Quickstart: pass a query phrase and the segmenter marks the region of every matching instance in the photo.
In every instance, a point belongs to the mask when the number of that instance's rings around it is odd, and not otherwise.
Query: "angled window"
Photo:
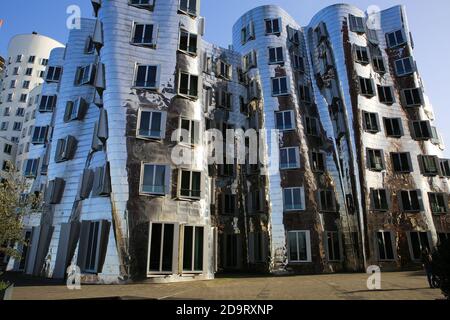
[[[392,234],[390,231],[378,231],[380,232],[376,232],[376,237],[378,253],[378,257],[379,261],[390,261],[395,260],[394,254],[394,250]]]
[[[370,193],[371,199],[371,209],[375,211],[388,211],[390,206],[389,205],[389,200],[390,202],[389,196],[386,189],[371,189],[371,195]]]
[[[367,28],[367,36],[370,43],[374,45],[379,45],[379,40],[378,35],[376,30]]]
[[[69,136],[63,139],[58,139],[56,148],[55,157],[55,162],[58,163],[70,160],[74,158],[76,151],[78,142],[77,141],[75,137],[69,135]]]
[[[191,98],[198,98],[199,84],[199,78],[197,75],[193,75],[185,72],[180,72],[179,75],[178,90],[178,94]]]
[[[184,226],[183,253],[183,272],[201,273],[203,271],[204,243],[205,232],[204,227],[200,226]]]
[[[388,137],[399,138],[403,136],[404,134],[401,118],[384,118],[384,122],[386,135]]]
[[[158,89],[159,85],[159,70],[158,66],[154,65],[137,65],[136,75],[134,85],[135,88],[144,89],[154,90]]]
[[[426,248],[430,251],[431,248],[428,236],[428,232],[418,232],[415,231],[407,233],[410,247],[410,251],[411,259],[415,261],[420,261],[422,256],[422,251]]]
[[[386,73],[386,68],[384,58],[381,56],[376,56],[372,58],[373,66],[373,67],[376,72],[382,74]]]
[[[151,10],[153,10],[154,6],[154,0],[129,0],[129,4],[136,7]]]
[[[23,59],[23,55],[17,55],[16,59],[16,63],[21,63]]]
[[[19,67],[15,67],[13,70],[13,75],[19,75],[19,72],[20,68]]]
[[[288,38],[291,43],[298,45],[300,44],[301,34],[300,30],[295,29],[289,26],[288,25],[288,30],[287,28],[288,34]]]
[[[171,274],[173,271],[174,265],[173,261],[175,252],[175,242],[178,241],[177,235],[179,232],[178,225],[167,223],[154,223],[150,223],[148,263],[147,268],[149,274]]]
[[[140,109],[139,113],[138,132],[138,137],[157,139],[161,139],[165,137],[166,118],[167,116],[166,112],[156,111],[152,110]]]
[[[226,80],[231,80],[232,78],[232,66],[229,64],[221,60],[218,60],[216,64],[216,76],[217,76]]]
[[[30,85],[30,81],[24,81],[22,87],[24,89],[29,89]]]
[[[365,27],[364,18],[362,17],[358,17],[350,14],[349,17],[350,26],[350,30],[353,32],[360,33],[365,33]]]
[[[108,161],[106,164],[101,167],[97,167],[94,172],[93,188],[92,192],[92,196],[97,197],[102,197],[109,196],[111,192],[110,167]]]
[[[435,176],[439,175],[439,171],[440,167],[439,164],[439,160],[437,156],[421,155],[418,156],[418,157],[420,169],[421,169],[421,173],[426,176]]]
[[[95,51],[95,45],[92,36],[88,36],[88,37],[86,41],[85,48],[85,54],[93,54]]]
[[[404,152],[402,153],[391,153],[391,156],[394,172],[399,173],[411,173],[413,170],[410,153]]]
[[[54,108],[56,107],[57,97],[56,95],[46,96],[48,95],[43,95],[41,98],[39,108],[39,112],[53,112]]]
[[[428,193],[431,212],[435,214],[445,214],[449,212],[448,203],[448,194],[444,193]]]
[[[61,78],[62,71],[62,67],[54,66],[49,66],[48,69],[46,76],[46,81],[49,82],[59,82]]]
[[[372,170],[373,171],[381,171],[385,169],[384,159],[384,155],[383,150],[377,149],[367,149],[367,159],[368,169]]]
[[[222,209],[222,213],[225,214],[229,215],[233,215],[236,213],[237,207],[237,198],[235,194],[227,193],[223,193],[225,194],[222,194],[220,199],[222,200],[220,207]]]
[[[366,132],[374,133],[378,133],[380,130],[379,118],[377,113],[374,113],[363,111],[362,115],[363,117],[363,127]]]
[[[38,172],[39,162],[40,159],[39,158],[37,159],[27,159],[25,162],[24,169],[23,167],[24,176],[28,178],[34,178],[36,177]]]
[[[80,238],[77,257],[77,264],[83,273],[89,273],[94,274],[101,273],[106,254],[111,223],[108,220],[92,221],[83,220],[81,224]]]
[[[320,43],[326,39],[328,38],[327,28],[325,23],[324,22],[320,22],[314,31],[316,35],[317,39],[318,42]]]
[[[336,202],[334,192],[333,190],[319,190],[317,191],[318,195],[319,205],[319,210],[322,212],[335,212],[336,210]]]
[[[41,65],[43,66],[47,66],[49,61],[48,59],[44,58],[42,58],[41,61]]]
[[[10,155],[11,155],[13,146],[9,144],[5,144],[4,147],[4,153]]]
[[[275,112],[276,120],[276,129],[280,130],[281,131],[293,130],[294,128],[294,112],[289,110],[290,111],[285,111]]]
[[[389,48],[394,48],[402,45],[406,43],[407,42],[405,34],[403,30],[396,30],[398,31],[391,32],[386,34],[387,43]]]
[[[450,160],[446,159],[441,159],[439,160],[440,164],[441,176],[446,177],[450,177]]]
[[[14,122],[13,127],[13,131],[21,131],[22,129],[22,122]]]
[[[89,65],[78,67],[76,75],[75,84],[76,85],[91,85],[94,83],[95,77],[95,68],[94,64],[89,64]]]
[[[283,189],[284,210],[285,212],[292,211],[298,211],[305,210],[305,203],[304,188],[302,187],[298,187],[296,188],[287,188]]]
[[[270,35],[274,34],[275,35],[279,35],[281,32],[281,18],[276,18],[274,19],[266,19],[265,22],[265,29],[266,35]]]
[[[168,192],[170,181],[168,181],[169,177],[169,167],[164,165],[148,164],[142,164],[141,183],[141,187],[140,191],[145,194],[162,195],[166,194]]]
[[[27,68],[25,74],[27,76],[31,76],[33,72],[33,68]]]
[[[269,47],[269,63],[271,64],[275,64],[284,63],[284,59],[283,48],[281,47]]]
[[[393,104],[395,101],[393,90],[394,89],[390,86],[378,86],[378,94],[379,100],[381,103],[388,104]]]
[[[285,95],[289,94],[288,87],[288,82],[287,77],[276,77],[271,79],[272,81],[272,95],[274,96],[278,96]]]
[[[395,65],[396,75],[399,77],[410,75],[416,71],[415,67],[415,63],[412,57],[406,57],[408,58],[403,58],[395,61],[394,63]]]
[[[45,196],[44,196],[46,205],[47,204],[59,204],[61,201],[64,191],[65,186],[65,182],[66,181],[61,178],[55,178],[55,179],[48,182],[47,188],[45,192]]]
[[[311,98],[311,91],[309,86],[307,85],[299,85],[299,97],[300,101],[307,103],[311,103],[312,99]]]
[[[11,80],[10,85],[10,89],[12,89],[16,88],[16,80]]]
[[[311,256],[310,231],[288,231],[288,247],[289,261],[294,263],[299,262],[311,262]]]
[[[180,118],[180,122],[179,125],[180,131],[179,142],[184,143],[190,145],[198,145],[200,142],[200,122],[198,121],[188,119],[184,118]]]
[[[299,147],[288,147],[286,148],[281,148],[280,151],[280,169],[282,170],[291,169],[295,169],[300,167]]]
[[[414,88],[410,89],[405,89],[402,91],[402,95],[403,103],[404,103],[406,107],[419,107],[423,105],[424,104],[423,93],[421,88]]]
[[[400,206],[402,212],[418,212],[423,211],[423,206],[422,195],[420,190],[408,190],[406,191],[401,191],[397,194],[399,194]]]
[[[216,100],[216,106],[219,107],[229,109],[233,108],[232,107],[232,101],[233,96],[231,92],[228,92],[222,88],[223,89],[217,89],[215,98]]]
[[[153,24],[145,24],[135,23],[134,26],[133,31],[132,44],[152,47],[156,45],[157,33],[157,26]]]
[[[313,172],[320,173],[326,172],[325,171],[325,161],[324,154],[321,152],[317,152],[313,151],[311,154],[311,163]]]
[[[74,101],[69,101],[67,102],[65,111],[64,120],[66,122],[78,120],[83,120],[86,114],[88,108],[88,104],[87,103],[84,99],[80,97]]]
[[[329,231],[325,232],[326,243],[326,247],[327,259],[329,261],[340,261],[341,259],[341,249],[340,236],[339,232],[335,231]]]
[[[250,52],[243,57],[243,63],[244,71],[246,72],[253,68],[257,67],[257,54],[255,50],[254,50]]]
[[[414,140],[428,140],[432,138],[432,133],[430,121],[412,121],[411,124],[411,135]]]
[[[292,56],[293,66],[296,71],[303,72],[305,71],[305,64],[304,59],[301,55],[293,53]]]
[[[179,176],[178,193],[179,197],[196,200],[200,200],[201,196],[201,172],[192,171],[184,170],[179,170]]]
[[[355,61],[361,64],[368,64],[370,63],[369,52],[367,47],[365,47],[354,45],[354,57]]]
[[[376,96],[375,95],[373,80],[368,78],[359,77],[360,89],[360,93],[365,96],[370,97]]]
[[[47,126],[36,126],[34,129],[34,131],[32,139],[32,144],[45,144],[47,141],[47,136],[49,127]]]
[[[308,135],[312,136],[316,136],[316,137],[320,136],[320,126],[319,119],[314,117],[307,117],[309,116],[305,117],[306,133]]]
[[[16,112],[16,116],[19,117],[23,117],[25,113],[25,109],[23,108],[17,108]]]
[[[25,103],[27,101],[28,95],[26,94],[21,94],[20,97],[19,102]]]
[[[250,41],[255,39],[255,34],[254,25],[253,21],[251,21],[241,29],[241,44],[244,44]]]
[[[198,5],[199,7],[199,0],[180,0],[179,5],[179,10],[182,14],[183,13],[196,17],[194,16],[197,16],[199,10]]]
[[[182,29],[180,29],[179,50],[183,52],[195,55],[197,54],[197,34],[191,33],[186,30]]]

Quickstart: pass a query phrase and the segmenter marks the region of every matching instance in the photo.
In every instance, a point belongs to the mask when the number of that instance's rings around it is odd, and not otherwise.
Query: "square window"
[[[287,188],[283,189],[284,201],[284,210],[285,212],[292,211],[300,211],[305,210],[305,200],[304,189],[301,187],[297,188]]]
[[[362,112],[363,120],[363,127],[366,132],[372,133],[376,133],[380,132],[379,118],[377,113],[373,113],[364,111]]]
[[[180,183],[178,184],[179,188],[178,192],[180,197],[195,200],[200,200],[201,196],[201,172],[182,170],[180,170],[179,175]]]
[[[334,192],[333,190],[320,190],[316,193],[318,193],[319,206],[319,210],[322,212],[335,212],[336,210],[336,204]]]
[[[365,33],[365,27],[364,18],[362,17],[358,17],[350,14],[349,17],[350,25],[350,29],[352,32],[361,33]]]
[[[162,195],[168,192],[169,185],[166,184],[170,183],[168,180],[169,176],[169,167],[164,165],[148,164],[143,164],[142,168],[141,189],[141,193],[147,194]]]
[[[277,78],[272,78],[272,95],[274,96],[278,96],[285,95],[289,94],[288,87],[288,82],[287,77],[275,77]]]
[[[366,47],[365,47],[354,45],[354,57],[355,61],[361,64],[365,64],[363,65],[369,64],[370,61],[368,48]]]
[[[371,79],[360,77],[359,76],[360,89],[360,93],[365,96],[367,97],[371,97],[375,96],[375,94],[373,80]]]
[[[375,149],[367,149],[367,156],[368,168],[373,171],[383,171],[385,168],[384,159],[384,155],[383,150]]]
[[[312,168],[313,172],[320,173],[326,172],[325,171],[325,163],[324,154],[321,152],[315,152],[313,151],[311,155],[312,164]]]
[[[194,55],[198,54],[197,53],[197,34],[191,33],[183,29],[180,29],[180,33],[179,48],[180,51]]]
[[[265,28],[266,34],[267,35],[279,35],[281,32],[281,20],[280,18],[276,18],[274,19],[266,19],[265,22],[266,30]]]
[[[390,86],[378,86],[378,94],[379,100],[381,103],[388,104],[393,104],[395,101],[393,90],[394,89]]]
[[[292,111],[281,111],[279,112],[275,112],[276,120],[276,129],[283,131],[293,130],[294,128],[294,112]]]
[[[288,246],[289,262],[311,262],[310,234],[310,231],[289,231],[287,237],[288,242]]]
[[[406,57],[408,58],[403,58],[395,61],[394,63],[395,65],[396,75],[399,77],[410,75],[416,71],[415,67],[415,63],[412,57]]]
[[[386,37],[389,49],[390,48],[394,48],[402,45],[406,43],[407,42],[405,34],[403,30],[396,30],[398,31],[391,32],[386,34]]]
[[[138,135],[139,137],[159,139],[165,137],[166,113],[157,111],[141,109],[139,115],[139,120]]]
[[[155,39],[156,41],[157,30],[156,26],[152,24],[135,24],[134,27],[133,32],[132,43],[134,44],[146,46],[154,46],[156,43]]]
[[[134,87],[141,89],[148,89],[153,90],[158,89],[159,85],[158,81],[159,75],[159,70],[158,66],[154,65],[138,65],[137,67],[135,80]]]
[[[300,167],[299,148],[297,147],[289,147],[285,148],[281,148],[280,151],[280,168],[281,170],[292,169],[296,169]]]
[[[49,66],[48,69],[46,77],[46,81],[49,82],[59,82],[61,77],[62,71],[62,67],[53,66]]]
[[[283,48],[281,47],[272,47],[270,48],[269,49],[269,63],[271,64],[275,64],[284,63],[284,59]]]
[[[183,72],[180,72],[179,76],[179,80],[178,93],[181,95],[191,98],[198,98],[199,84],[199,80],[198,76]]]
[[[194,16],[197,16],[198,12],[198,7],[199,3],[197,3],[197,0],[180,0],[179,11],[186,14]]]
[[[418,212],[423,211],[423,206],[422,195],[420,190],[410,190],[408,191],[400,191],[399,193],[400,203],[400,207],[402,212]]]
[[[410,153],[402,152],[404,153],[391,153],[391,156],[394,172],[399,173],[410,173],[413,171]]]
[[[376,72],[382,74],[386,73],[386,68],[384,60],[385,59],[381,56],[376,56],[372,58],[373,66],[373,67]]]

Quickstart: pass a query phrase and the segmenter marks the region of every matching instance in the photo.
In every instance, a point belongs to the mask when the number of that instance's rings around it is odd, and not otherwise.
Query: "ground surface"
[[[268,299],[309,300],[357,300],[361,299],[386,300],[428,300],[443,299],[440,290],[428,288],[426,278],[422,272],[403,272],[399,273],[381,273],[381,290],[375,291],[368,290],[366,285],[367,275],[363,274],[334,274],[330,275],[262,277],[222,276],[210,281],[157,284],[140,283],[124,285],[82,285],[81,290],[68,290],[66,286],[59,283],[45,282],[21,278],[17,279],[13,294],[13,299],[18,300],[39,300],[113,298],[132,299],[136,298],[147,299],[209,299],[264,300]]]

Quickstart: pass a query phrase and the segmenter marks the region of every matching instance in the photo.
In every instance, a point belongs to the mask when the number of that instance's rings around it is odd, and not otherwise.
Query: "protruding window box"
[[[190,32],[184,29],[180,29],[179,40],[179,48],[178,46],[179,51],[195,57],[196,55],[197,57],[198,45],[198,38],[197,34],[193,33]]]
[[[31,142],[31,143],[35,145],[44,144],[48,141],[49,126],[44,126],[40,127],[38,126],[34,128],[34,131],[33,136]]]
[[[57,96],[55,95],[47,96],[49,95],[43,95],[41,98],[39,106],[39,112],[43,113],[48,112],[53,112],[54,108],[55,109],[57,101]]]
[[[197,171],[179,170],[178,173],[178,186],[177,195],[179,199],[183,199],[197,201],[201,199],[202,191],[202,173]]]
[[[68,101],[66,105],[65,115],[64,116],[64,121],[67,122],[79,120],[83,120],[86,114],[88,108],[88,104],[82,97],[78,98],[74,101]]]
[[[154,9],[155,0],[129,0],[129,5],[148,10],[153,11]]]
[[[46,76],[46,82],[51,83],[53,82],[56,83],[60,81],[62,73],[62,67],[56,66],[49,66],[48,69]]]
[[[178,89],[177,91],[178,95],[189,99],[196,100],[198,99],[200,90],[200,80],[198,76],[199,75],[188,74],[190,73],[184,72],[180,72],[178,76]]]
[[[170,193],[170,166],[164,165],[143,163],[141,167],[141,173],[140,194],[144,195],[163,196]]]
[[[156,91],[159,89],[160,67],[156,65],[144,65],[138,64],[136,68],[136,72],[135,79],[133,86],[134,89],[141,89],[145,90]]]
[[[416,72],[416,67],[415,62],[412,57],[407,57],[405,58],[399,59],[394,62],[396,74],[397,77],[401,77],[408,76]]]
[[[143,139],[160,140],[165,138],[166,124],[167,114],[166,112],[147,109],[140,109],[139,111],[138,120],[137,137]]]
[[[154,24],[150,24],[134,23],[133,25],[133,29],[131,41],[130,41],[132,45],[140,46],[144,47],[155,48],[156,46],[158,34],[158,26]]]
[[[58,163],[68,161],[73,159],[75,155],[77,148],[78,142],[75,137],[69,135],[66,138],[57,140],[57,143],[55,155],[55,162]]]
[[[50,205],[59,204],[61,201],[64,192],[65,184],[65,180],[61,178],[57,178],[49,182],[45,193],[45,203]]]
[[[193,18],[197,17],[200,11],[200,0],[179,0],[179,7],[178,12],[184,14],[191,16]]]

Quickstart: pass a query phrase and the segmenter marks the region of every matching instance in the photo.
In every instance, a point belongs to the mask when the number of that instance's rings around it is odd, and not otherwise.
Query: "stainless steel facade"
[[[45,193],[40,225],[32,218],[31,246],[28,252],[26,272],[62,279],[71,262],[80,267],[84,282],[109,282],[146,277],[154,281],[174,281],[212,278],[216,272],[236,270],[311,273],[361,270],[370,263],[396,269],[414,266],[417,248],[436,245],[438,237],[450,233],[447,216],[431,211],[439,207],[448,211],[447,162],[440,162],[442,145],[432,126],[411,121],[433,120],[432,108],[425,94],[421,106],[410,108],[404,89],[423,88],[418,70],[399,77],[399,58],[412,56],[413,50],[404,7],[395,7],[381,12],[378,18],[380,27],[372,32],[365,13],[349,5],[334,5],[319,12],[305,28],[277,6],[258,7],[244,14],[233,26],[233,49],[219,48],[202,40],[205,23],[199,12],[199,1],[140,1],[138,5],[126,0],[93,2],[96,19],[82,19],[81,30],[71,30],[67,48],[53,50],[49,65],[62,67],[61,81],[44,83],[42,95],[57,95],[56,108],[38,113],[35,127],[49,127],[45,140],[36,140],[30,151],[30,160],[39,159],[38,171],[28,175],[34,179],[33,190]],[[228,134],[227,129],[239,130],[244,133],[224,142],[226,152],[232,153],[244,145],[245,163],[234,160],[227,164],[210,163],[211,129]],[[248,163],[251,155],[245,131],[255,129],[263,140],[259,145],[262,163]],[[396,153],[409,153],[411,172],[396,173]],[[411,137],[409,124],[430,129],[430,137]],[[400,119],[401,135],[387,134],[389,119]],[[401,30],[393,40],[401,40],[400,33],[407,41],[388,49],[386,35]],[[174,156],[182,154],[193,161],[179,164]],[[423,171],[434,159],[437,173]],[[384,62],[384,72],[373,61],[378,55]],[[188,131],[187,141],[176,133],[181,127]],[[384,160],[371,150],[383,150]],[[423,203],[416,210],[414,196]],[[423,155],[437,156],[425,161]]]

